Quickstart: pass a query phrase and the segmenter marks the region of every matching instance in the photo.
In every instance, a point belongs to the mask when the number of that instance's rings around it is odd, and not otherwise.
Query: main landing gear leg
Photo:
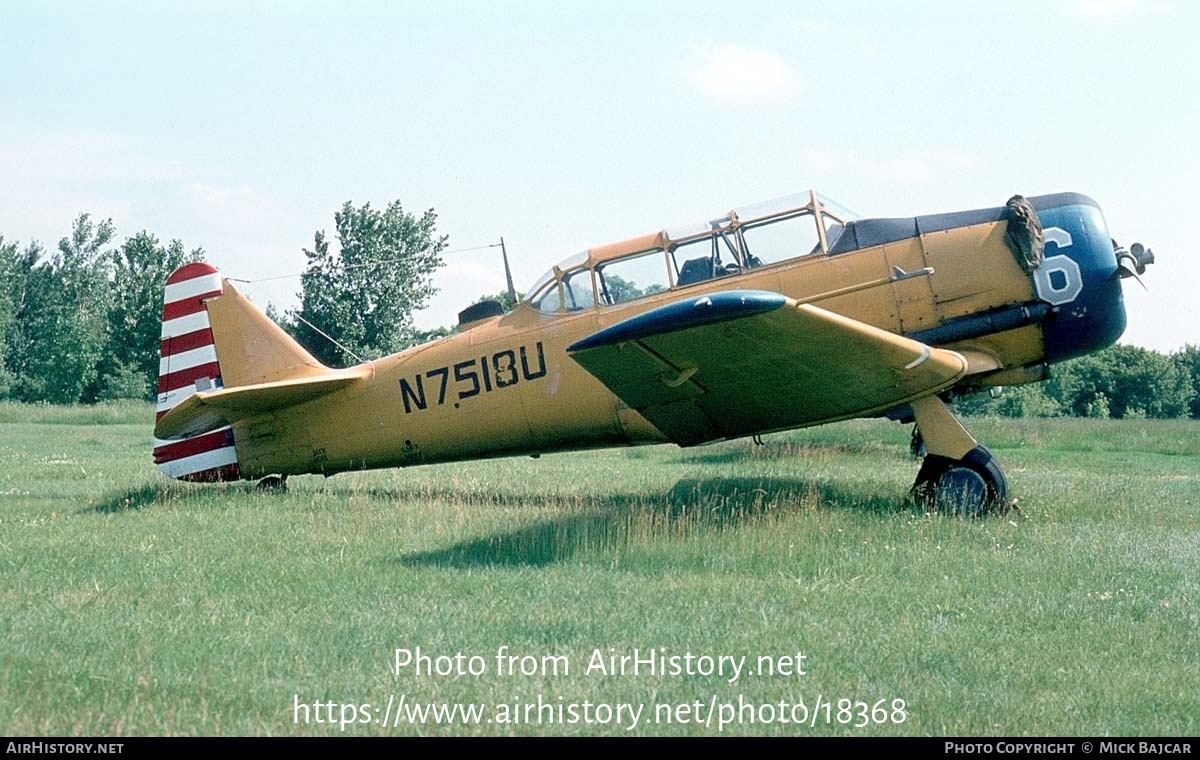
[[[1007,483],[1002,471],[990,451],[976,440],[935,395],[912,402],[911,407],[927,452],[911,492],[915,501],[924,508],[961,515],[978,516],[1000,509],[1007,503]]]

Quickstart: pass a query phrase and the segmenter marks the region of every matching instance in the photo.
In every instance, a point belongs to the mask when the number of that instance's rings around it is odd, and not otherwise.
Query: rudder
[[[223,386],[223,379],[207,305],[208,301],[224,294],[224,283],[218,271],[204,262],[186,264],[168,278],[164,293],[156,421],[196,391],[212,390]],[[241,478],[232,427],[225,426],[181,439],[164,440],[155,438],[153,451],[155,463],[164,474],[182,480],[204,482],[236,480]]]

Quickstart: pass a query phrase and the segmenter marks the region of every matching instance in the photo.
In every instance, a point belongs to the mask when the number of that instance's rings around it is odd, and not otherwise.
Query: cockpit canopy
[[[576,311],[599,305],[609,306],[793,258],[814,255],[828,255],[847,222],[858,216],[811,190],[806,194],[786,197],[736,209],[716,219],[652,233],[614,244],[592,248],[568,258],[544,273],[526,292],[531,306],[546,314]]]

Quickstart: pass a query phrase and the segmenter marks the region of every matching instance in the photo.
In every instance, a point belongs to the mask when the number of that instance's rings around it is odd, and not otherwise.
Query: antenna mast
[[[502,256],[505,270],[508,292],[511,301],[514,305],[518,302],[518,298],[516,294],[510,269],[503,237],[500,237],[500,246],[502,250]]]

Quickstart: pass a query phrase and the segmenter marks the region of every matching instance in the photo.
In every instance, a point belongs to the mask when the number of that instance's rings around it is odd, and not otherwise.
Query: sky
[[[863,216],[904,216],[1002,205],[1009,196],[1076,191],[1098,200],[1116,240],[1147,244],[1158,258],[1144,278],[1149,292],[1125,281],[1129,327],[1121,341],[1166,352],[1200,340],[1193,178],[1200,176],[1200,48],[1194,42],[1200,4],[1173,0],[1052,0],[992,2],[550,2],[71,2],[3,0],[0,20],[0,237],[54,247],[80,212],[115,222],[119,241],[142,230],[198,248],[228,276],[253,280],[241,288],[262,306],[295,307],[305,249],[346,201],[382,208],[394,200],[417,215],[433,208],[452,252],[505,240],[518,290],[552,264],[584,248],[723,214],[729,209],[814,188]],[[497,248],[450,253],[434,281],[441,291],[415,319],[421,328],[452,324],[464,306],[505,286]]]

